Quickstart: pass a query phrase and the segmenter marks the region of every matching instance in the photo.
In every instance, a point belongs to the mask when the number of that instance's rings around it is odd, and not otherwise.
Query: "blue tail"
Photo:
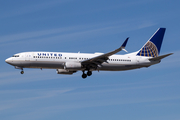
[[[157,57],[159,55],[163,39],[166,28],[159,28],[147,42],[139,51],[137,54],[137,56],[142,56],[153,57]]]

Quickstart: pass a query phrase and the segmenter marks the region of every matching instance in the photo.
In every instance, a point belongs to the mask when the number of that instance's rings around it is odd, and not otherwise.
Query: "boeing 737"
[[[21,74],[23,74],[24,73],[23,68],[30,68],[51,69],[56,69],[58,75],[59,74],[66,74],[71,75],[76,72],[78,71],[82,71],[82,78],[85,78],[92,75],[92,71],[119,71],[130,70],[144,67],[148,67],[155,64],[160,63],[162,59],[174,53],[171,53],[159,56],[162,42],[163,40],[164,34],[166,29],[164,28],[159,28],[145,44],[141,49],[135,52],[123,55],[117,55],[116,53],[120,52],[122,50],[126,51],[125,47],[129,38],[127,38],[121,46],[117,49],[113,51],[106,53],[96,53],[92,54],[86,53],[82,53],[78,52],[78,53],[56,52],[26,52],[18,53],[9,58],[4,61],[18,69],[22,69]]]

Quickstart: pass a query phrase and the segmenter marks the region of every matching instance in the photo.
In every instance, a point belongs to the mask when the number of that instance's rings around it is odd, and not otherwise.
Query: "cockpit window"
[[[14,55],[11,57],[19,57],[19,55]]]

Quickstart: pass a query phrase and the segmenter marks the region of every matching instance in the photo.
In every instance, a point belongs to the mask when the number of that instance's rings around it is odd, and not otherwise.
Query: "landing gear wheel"
[[[24,74],[24,71],[19,72],[22,74]]]
[[[83,73],[82,75],[82,79],[83,77],[84,79],[88,76],[87,75]]]
[[[88,71],[87,74],[89,76],[93,75],[92,74],[92,71]]]

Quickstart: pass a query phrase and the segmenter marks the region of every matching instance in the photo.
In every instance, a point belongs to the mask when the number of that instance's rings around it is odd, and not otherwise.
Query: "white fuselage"
[[[114,50],[107,53],[96,53],[92,54],[84,53],[76,53],[54,52],[25,52],[16,54],[12,57],[9,58],[5,60],[8,64],[15,66],[15,68],[22,69],[21,74],[23,74],[24,73],[23,68],[29,68],[52,69],[56,69],[57,74],[66,74],[70,75],[78,71],[83,71],[82,78],[85,78],[92,75],[92,71],[100,70],[107,71],[121,71],[134,69],[144,67],[148,67],[154,64],[160,63],[161,59],[173,54],[174,53],[171,53],[159,56],[160,50],[164,35],[165,31],[165,28],[159,28],[153,35],[145,44],[139,51],[128,54],[123,55],[119,55],[115,54],[119,52],[123,50],[127,52],[125,49],[125,47],[129,38],[126,38],[126,39],[120,47]],[[87,73],[84,72],[87,71]]]
[[[69,62],[72,63],[80,63],[83,61],[97,56],[102,54],[104,53],[96,53],[92,54],[82,53],[74,53],[56,52],[22,52],[24,53],[19,53],[14,55],[14,56],[7,59],[6,58],[6,62],[16,67],[17,68],[35,68],[58,69],[66,69],[65,67],[65,63]],[[114,55],[110,56],[107,62],[103,62],[102,65],[95,69],[91,69],[91,71],[95,70],[114,71],[118,71],[134,69],[143,67],[147,67],[154,64],[161,62],[159,61],[149,61],[149,57],[135,56],[136,53],[130,53],[132,54],[118,55]],[[74,69],[76,71],[80,70],[84,70],[83,66],[82,68]]]

